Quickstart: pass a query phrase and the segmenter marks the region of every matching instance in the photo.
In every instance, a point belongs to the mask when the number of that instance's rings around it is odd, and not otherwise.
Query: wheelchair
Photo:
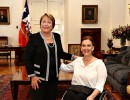
[[[104,90],[103,91],[100,96],[99,99],[100,100],[110,100],[108,91]],[[63,94],[63,95],[61,99],[62,100],[64,100],[64,95],[65,95],[67,91]]]
[[[101,94],[99,100],[110,100],[110,99],[108,95],[109,94],[108,91],[104,90]]]

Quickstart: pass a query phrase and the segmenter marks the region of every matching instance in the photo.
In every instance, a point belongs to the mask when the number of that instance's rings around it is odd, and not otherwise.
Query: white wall
[[[119,25],[123,26],[127,24],[125,24],[126,16],[126,0],[112,0],[111,3],[111,29],[119,27]],[[114,41],[114,46],[120,46],[120,39],[114,39],[114,40],[113,43]]]
[[[128,4],[130,4],[130,0],[126,0],[126,19],[125,24],[130,24],[130,11],[128,7]]]
[[[126,25],[127,23],[130,24],[130,14],[128,14],[128,3],[130,3],[130,0],[64,0],[65,2],[65,31],[63,35],[65,41],[61,41],[64,42],[66,51],[67,51],[68,44],[79,44],[80,42],[81,34],[80,29],[83,28],[102,28],[101,39],[102,39],[101,48],[107,50],[108,48],[106,44],[107,44],[107,38],[110,38],[111,36],[111,32],[112,28],[117,27],[120,25]],[[23,9],[25,0],[0,0],[0,6],[9,6],[10,8],[10,25],[0,25],[0,36],[8,36],[9,38],[9,43],[13,45],[17,45],[18,43],[18,34],[22,17]],[[82,18],[82,5],[98,5],[98,23],[96,24],[82,24],[81,20]],[[116,44],[120,45],[119,41],[118,40],[114,40],[114,45]],[[19,26],[18,30],[17,28],[16,30],[16,26]]]
[[[126,0],[126,16],[125,25],[129,24],[130,26],[130,9],[128,8],[128,4],[130,4],[130,0]],[[130,45],[130,41],[127,41],[127,45]]]
[[[21,18],[22,20],[23,5],[23,0],[3,0],[5,1],[1,0],[0,1],[0,5],[1,7],[5,7],[5,6],[10,8],[10,25],[0,25],[0,36],[8,36],[9,38],[9,43],[13,45],[18,45],[18,35],[19,29],[16,29],[16,26],[20,26]]]
[[[81,40],[81,33],[80,29],[83,28],[100,28],[102,29],[101,38],[101,49],[103,49],[107,50],[108,48],[106,44],[107,44],[107,39],[112,37],[111,35],[111,31],[113,27],[118,27],[120,25],[125,25],[126,14],[126,1],[124,0],[68,0],[69,5],[67,4],[69,9],[67,11],[68,16],[66,22],[67,23],[66,27],[68,38],[68,43],[70,44],[75,43],[79,44]],[[96,24],[82,24],[81,20],[82,18],[82,5],[98,5],[98,23]],[[117,46],[117,45],[117,41],[120,47],[120,44],[118,40],[114,41],[114,46]]]
[[[9,7],[10,13],[10,25],[0,25],[0,36],[8,36],[9,42],[9,44],[14,45],[18,45],[18,37],[20,25],[22,17],[23,10],[23,6],[24,2],[23,0],[3,0],[5,1],[1,0],[0,1],[0,7]],[[12,57],[14,57],[14,52],[12,52]],[[15,27],[18,26],[18,29]]]

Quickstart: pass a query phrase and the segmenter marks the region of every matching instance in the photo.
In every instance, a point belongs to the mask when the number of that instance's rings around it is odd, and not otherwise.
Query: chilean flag
[[[25,2],[24,10],[21,23],[21,27],[19,31],[19,46],[25,47],[28,41],[28,38],[31,33],[31,29],[30,20],[29,11],[28,7],[27,0]]]

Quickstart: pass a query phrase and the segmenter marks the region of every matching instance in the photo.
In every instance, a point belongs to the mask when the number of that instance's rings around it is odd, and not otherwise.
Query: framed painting
[[[80,44],[68,44],[68,53],[74,54],[78,56],[80,56]]]
[[[82,5],[82,24],[92,24],[97,23],[98,19],[98,5]]]
[[[9,7],[0,7],[0,25],[9,25],[10,23],[10,18]]]

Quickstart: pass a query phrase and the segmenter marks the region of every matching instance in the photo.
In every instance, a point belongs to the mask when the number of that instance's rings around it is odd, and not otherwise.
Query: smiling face
[[[85,57],[86,56],[92,55],[92,53],[94,49],[93,41],[90,40],[92,39],[87,38],[83,40],[81,44],[81,51]]]
[[[40,21],[40,27],[42,32],[45,33],[50,33],[54,27],[55,25],[55,21],[54,17],[50,14],[45,13],[41,18]]]
[[[52,23],[52,21],[49,17],[45,16],[44,16],[41,21],[41,23],[40,27],[42,32],[45,33],[50,33],[53,28]]]

